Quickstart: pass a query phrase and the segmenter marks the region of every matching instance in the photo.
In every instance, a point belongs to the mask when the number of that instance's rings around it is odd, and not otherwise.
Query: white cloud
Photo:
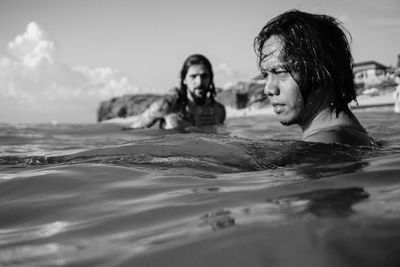
[[[247,80],[249,79],[249,75],[247,75],[239,71],[233,69],[226,63],[221,63],[214,68],[215,78],[215,84],[218,86],[216,87],[220,86],[224,89],[228,88],[239,81],[243,80]]]
[[[227,65],[229,64],[225,63],[220,63],[215,69],[214,71],[232,78],[234,76],[234,72],[232,68]]]
[[[8,49],[11,56],[0,56],[0,122],[35,122],[55,120],[70,122],[94,122],[97,107],[101,101],[128,93],[138,93],[139,89],[133,87],[128,77],[119,71],[109,67],[98,68],[78,67],[70,67],[57,60],[55,56],[56,51],[54,41],[50,40],[44,30],[36,22],[32,22],[27,25],[26,31],[8,44]]]
[[[10,53],[18,60],[23,64],[28,67],[35,67],[42,63],[53,63],[53,56],[54,42],[46,39],[46,35],[37,23],[31,21],[28,25],[25,33],[16,37],[14,41],[10,42],[8,46]]]

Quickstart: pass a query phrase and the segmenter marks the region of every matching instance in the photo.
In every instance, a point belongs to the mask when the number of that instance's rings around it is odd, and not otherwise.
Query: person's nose
[[[200,76],[196,76],[194,80],[194,84],[196,87],[201,85],[203,81],[202,80],[201,76],[199,75]]]
[[[265,86],[264,90],[264,94],[270,97],[274,95],[279,95],[280,92],[278,83],[277,83],[276,79],[274,79],[271,75],[267,77]]]

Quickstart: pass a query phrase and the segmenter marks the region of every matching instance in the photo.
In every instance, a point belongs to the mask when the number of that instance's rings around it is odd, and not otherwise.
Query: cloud
[[[250,76],[233,69],[226,63],[221,63],[214,68],[215,76],[215,82],[218,88],[218,85],[222,85],[222,88],[228,88],[232,85],[239,81],[244,80],[248,80],[249,77]]]
[[[15,40],[9,43],[8,47],[11,54],[25,66],[34,68],[40,64],[44,64],[46,63],[53,64],[53,56],[54,42],[46,39],[46,35],[36,22],[32,22],[27,25],[26,33],[16,36]]]
[[[94,122],[97,108],[101,100],[105,100],[128,93],[137,93],[140,89],[133,87],[129,78],[123,73],[110,67],[96,68],[90,68],[83,66],[68,66],[57,60],[55,55],[56,49],[54,41],[50,40],[47,33],[34,21],[27,25],[26,31],[22,34],[17,36],[8,45],[9,56],[0,56],[0,122],[38,122],[54,120],[69,122]]]
[[[225,63],[221,63],[215,68],[215,72],[218,72],[222,74],[222,73],[229,77],[233,77],[234,76],[234,72],[233,69],[228,66],[229,65]]]

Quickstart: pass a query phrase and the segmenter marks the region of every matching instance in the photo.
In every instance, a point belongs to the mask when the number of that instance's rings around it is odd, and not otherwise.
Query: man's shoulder
[[[215,100],[214,100],[212,104],[213,106],[214,112],[216,112],[215,116],[216,115],[219,121],[219,123],[223,123],[225,121],[226,115],[226,111],[225,106],[221,103]]]
[[[214,103],[214,104],[216,108],[225,110],[225,105],[224,105],[221,103],[215,100]]]
[[[225,107],[223,104],[215,100],[216,101],[214,101],[216,105],[223,107]]]

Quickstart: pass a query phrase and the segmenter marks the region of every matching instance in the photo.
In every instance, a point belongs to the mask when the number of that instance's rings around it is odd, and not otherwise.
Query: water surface
[[[299,141],[300,130],[295,127],[283,127],[270,116],[263,116],[229,119],[225,126],[194,129],[190,131],[162,131],[154,129],[122,132],[116,125],[16,125],[0,124],[0,266],[400,266],[400,136],[400,117],[388,110],[357,111],[357,116],[378,143],[378,147],[373,148],[307,143]]]

